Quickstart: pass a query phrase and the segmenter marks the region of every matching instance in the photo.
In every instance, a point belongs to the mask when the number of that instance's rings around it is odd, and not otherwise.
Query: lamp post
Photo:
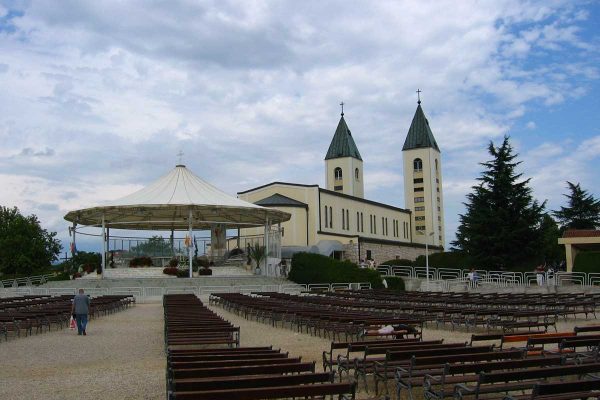
[[[429,236],[433,236],[434,232],[430,232],[428,235],[426,229],[423,231],[417,231],[418,234],[423,235],[425,236],[425,240],[426,252],[425,256],[426,258],[426,286],[427,292],[429,289],[429,271],[428,252],[428,248]]]

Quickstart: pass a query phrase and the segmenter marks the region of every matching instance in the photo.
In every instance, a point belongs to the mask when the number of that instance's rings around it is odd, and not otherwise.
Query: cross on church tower
[[[416,92],[418,96],[418,104],[421,104],[420,95],[421,91],[422,92],[419,88]]]
[[[341,108],[341,116],[344,116],[344,104],[343,100],[340,104]]]

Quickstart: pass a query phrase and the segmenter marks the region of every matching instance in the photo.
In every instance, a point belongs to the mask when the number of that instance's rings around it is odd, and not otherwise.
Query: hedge
[[[388,276],[384,278],[387,284],[388,289],[395,291],[401,292],[405,291],[405,283],[402,277],[392,277]]]
[[[373,288],[383,288],[381,275],[376,271],[366,269],[362,269],[357,265],[348,261],[339,261],[329,257],[317,254],[309,253],[296,253],[292,259],[292,267],[287,279],[300,284],[329,283],[341,283],[370,282]]]
[[[379,264],[380,265],[399,266],[412,266],[414,262],[413,260],[405,259],[392,259],[394,260],[389,260]]]
[[[590,251],[586,251],[578,254],[575,259],[573,270],[574,272],[578,272],[595,273],[600,272],[600,252]]]

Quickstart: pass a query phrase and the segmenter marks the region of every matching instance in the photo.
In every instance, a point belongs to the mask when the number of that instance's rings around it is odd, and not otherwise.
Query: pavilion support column
[[[268,270],[269,247],[269,238],[270,224],[270,220],[267,218],[264,230],[264,235],[265,257],[265,261],[263,271],[263,275],[265,275],[269,276],[271,274]]]
[[[102,252],[101,256],[102,270],[102,278],[104,278],[106,265],[106,226],[105,217],[103,213],[102,218]]]
[[[193,261],[192,257],[193,251],[193,247],[191,241],[192,239],[193,221],[192,222],[193,214],[192,210],[190,207],[188,216],[189,224],[189,229],[188,236],[189,234],[190,245],[188,248],[189,270],[189,277],[192,278],[193,276]]]
[[[565,245],[566,259],[566,264],[567,269],[566,272],[572,272],[573,270],[574,263],[576,256],[578,252],[576,247],[575,247],[571,244],[566,243]]]

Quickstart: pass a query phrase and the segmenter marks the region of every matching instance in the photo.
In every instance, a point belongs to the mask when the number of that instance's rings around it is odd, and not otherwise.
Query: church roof
[[[346,157],[352,157],[362,161],[360,154],[342,113],[341,117],[334,135],[326,155],[325,160]]]
[[[429,125],[427,118],[426,118],[419,101],[417,108],[410,127],[402,151],[419,148],[433,148],[439,152],[440,151]]]
[[[296,200],[278,193],[275,194],[255,202],[254,204],[265,207],[272,206],[281,206],[296,207],[300,207],[307,208],[308,206],[307,204]]]

